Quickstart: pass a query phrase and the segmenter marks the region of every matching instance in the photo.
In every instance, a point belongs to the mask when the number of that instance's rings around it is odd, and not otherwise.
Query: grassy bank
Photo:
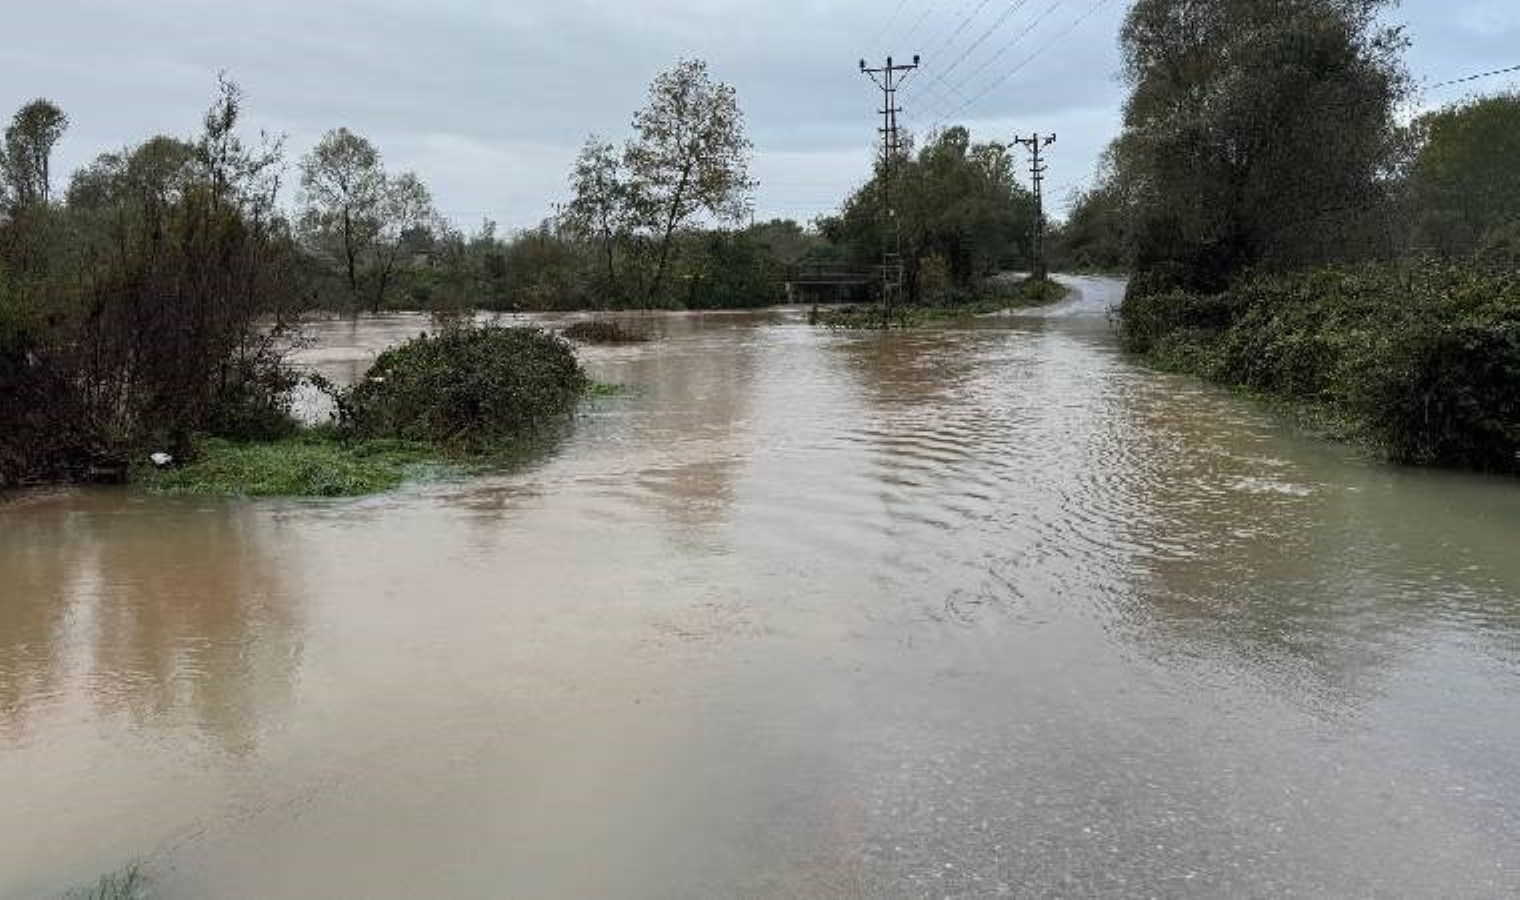
[[[294,436],[279,441],[244,443],[212,438],[201,441],[195,461],[178,468],[140,471],[135,481],[151,491],[172,494],[262,497],[280,496],[347,497],[379,493],[396,488],[409,480],[458,468],[440,448],[422,443],[388,439],[347,440],[333,428],[303,430]]]
[[[355,387],[343,389],[317,378],[318,387],[332,397],[337,413],[333,425],[295,430],[293,434],[273,440],[239,440],[210,436],[199,437],[186,464],[160,469],[145,464],[133,471],[133,480],[153,491],[174,494],[262,497],[353,497],[391,490],[409,480],[453,474],[472,468],[512,466],[557,444],[570,417],[583,400],[617,395],[623,388],[588,380],[564,339],[533,328],[455,327],[433,336],[425,335],[384,352]]]
[[[1373,446],[1399,461],[1520,474],[1520,272],[1491,270],[1475,263],[1429,263],[1346,267],[1248,279],[1223,294],[1132,291],[1120,311],[1125,346],[1165,369],[1199,376],[1281,401],[1336,435]]]
[[[393,490],[408,482],[455,477],[477,470],[509,468],[539,455],[555,443],[556,428],[494,447],[490,452],[468,452],[434,443],[393,439],[360,439],[348,437],[332,425],[299,430],[292,436],[274,441],[244,442],[208,437],[198,441],[196,460],[176,468],[156,469],[145,465],[133,473],[133,482],[144,489],[161,494],[192,496],[333,498],[365,496]],[[590,382],[584,396],[589,401],[625,396],[629,390],[626,385]]]
[[[899,305],[891,311],[890,325],[899,329],[940,325],[975,316],[995,314],[1011,310],[1034,308],[1058,302],[1066,297],[1070,290],[1053,281],[1028,279],[1014,283],[991,284],[977,296],[964,302],[923,305]],[[882,327],[883,313],[880,304],[817,308],[810,314],[809,323],[832,328],[868,329]]]

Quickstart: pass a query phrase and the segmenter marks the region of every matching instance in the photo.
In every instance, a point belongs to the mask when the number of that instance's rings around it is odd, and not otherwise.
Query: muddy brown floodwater
[[[1302,436],[1237,396],[1144,369],[1119,354],[1102,313],[1119,286],[1080,278],[1081,298],[1010,322],[890,335],[813,330],[796,311],[646,316],[660,341],[582,353],[594,376],[631,389],[590,406],[563,441],[516,471],[345,501],[177,500],[110,488],[20,494],[0,508],[0,896],[43,897],[142,859],[156,895],[171,897],[582,897],[1135,895],[1514,896],[1520,893],[1520,482],[1390,467]],[[426,326],[418,317],[322,325],[306,362],[351,377],[380,348]]]

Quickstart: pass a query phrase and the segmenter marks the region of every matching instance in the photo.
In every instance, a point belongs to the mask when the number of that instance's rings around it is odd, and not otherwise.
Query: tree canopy
[[[1035,214],[1033,196],[1017,183],[1014,174],[1015,161],[1008,147],[998,142],[973,143],[966,128],[954,127],[934,136],[922,149],[895,162],[892,186],[895,216],[901,232],[906,283],[910,299],[918,300],[926,285],[921,277],[926,262],[934,272],[943,271],[955,289],[970,289],[978,278],[1027,259],[1029,238]],[[846,199],[839,215],[820,222],[821,231],[859,265],[879,263],[882,244],[881,193],[883,189],[883,172],[880,164],[870,180]]]
[[[1135,0],[1121,33],[1125,76],[1133,89],[1125,108],[1124,130],[1113,148],[1114,174],[1133,203],[1137,262],[1142,269],[1167,268],[1190,286],[1219,289],[1244,268],[1290,268],[1386,251],[1373,215],[1387,202],[1399,137],[1394,109],[1409,87],[1401,59],[1402,33],[1378,23],[1385,0]]]
[[[1520,242],[1520,94],[1510,93],[1477,99],[1425,115],[1415,125],[1422,144],[1410,174],[1410,199],[1414,214],[1414,241],[1418,247],[1444,255],[1464,255],[1492,247]]]
[[[3,180],[0,200],[17,207],[49,202],[51,197],[51,159],[54,147],[67,129],[69,119],[58,106],[46,99],[37,99],[26,104],[18,110],[4,133],[4,143],[0,150],[0,176]]]

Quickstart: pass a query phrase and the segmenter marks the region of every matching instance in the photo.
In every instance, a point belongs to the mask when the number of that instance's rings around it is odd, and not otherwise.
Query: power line
[[[929,112],[930,131],[948,118],[948,110],[965,100],[965,94],[959,87],[969,79],[962,79],[954,85],[945,80],[957,68],[968,59],[975,50],[1017,11],[1027,4],[1030,0],[1015,0],[964,52],[957,54],[957,59],[950,67],[937,73],[934,78],[918,84],[933,95]],[[988,4],[991,0],[981,0],[968,16],[930,51],[932,56],[948,46],[956,36],[963,32]],[[938,88],[942,83],[945,90]],[[985,63],[978,70],[985,67]]]
[[[929,17],[936,7],[938,3],[930,3],[920,14],[900,37],[894,42],[899,44],[907,42],[918,30]]]
[[[901,0],[870,41],[872,45],[878,44],[886,35],[889,30],[896,22],[909,0]]]
[[[1061,6],[1063,0],[1055,0],[1052,4],[1027,24],[1025,28],[1006,43],[993,55],[985,60],[974,69],[956,82],[953,87],[957,90],[994,64],[1032,32]]]
[[[1100,9],[1108,4],[1112,0],[1098,0],[1089,9],[1077,17],[1073,22],[1056,34],[1010,70],[993,81],[951,113],[952,116],[960,114],[1007,81],[1078,27]]]
[[[1428,90],[1466,83],[1513,72],[1520,72],[1520,65],[1504,68],[1440,82],[1427,86]]]
[[[979,0],[975,8],[963,18],[961,22],[936,42],[932,42],[925,45],[926,51],[932,54],[936,54],[941,50],[946,49],[951,42],[962,33],[992,0]]]
[[[1055,0],[1050,7],[1036,17],[1022,30],[990,57],[984,60],[970,72],[952,84],[946,81],[945,86],[951,96],[942,108],[938,110],[930,129],[939,127],[968,106],[971,102],[961,87],[1004,55],[1060,6],[1062,0]],[[1027,4],[1029,0],[1018,0],[994,25],[994,29],[1010,15]],[[940,74],[940,80],[949,75],[950,69]],[[969,59],[970,49],[960,59]]]
[[[996,30],[1004,24],[1011,15],[1027,4],[1030,0],[1016,0],[999,15],[987,29],[982,32],[963,52],[958,54],[950,66],[938,73],[931,83],[936,84],[942,82],[974,53]],[[1062,0],[1056,0],[1057,4]]]

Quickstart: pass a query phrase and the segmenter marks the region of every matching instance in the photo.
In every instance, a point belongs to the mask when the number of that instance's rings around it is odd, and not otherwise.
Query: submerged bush
[[[572,412],[589,383],[568,342],[537,328],[493,327],[449,329],[438,335],[424,335],[381,354],[363,381],[344,394],[340,401],[340,423],[353,435],[365,438],[386,437],[443,444],[458,448],[483,450],[528,435]]]
[[[638,343],[648,341],[649,337],[645,333],[630,328],[610,319],[594,319],[574,323],[564,329],[562,333],[567,339],[587,344],[617,344]]]
[[[1132,290],[1121,311],[1125,345],[1167,367],[1264,393],[1319,405],[1346,417],[1368,438],[1400,460],[1520,473],[1520,273],[1472,263],[1431,263],[1420,265],[1371,265],[1248,279],[1221,295],[1199,295],[1176,291],[1146,294]]]

